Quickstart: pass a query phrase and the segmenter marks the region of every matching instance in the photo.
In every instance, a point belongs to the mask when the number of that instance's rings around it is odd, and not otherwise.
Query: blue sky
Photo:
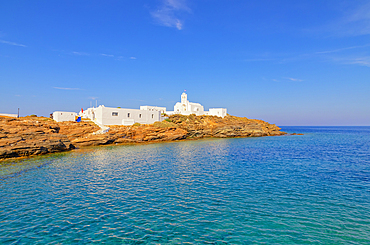
[[[312,0],[250,1],[238,0],[55,0],[14,0],[0,2],[0,113],[16,113],[19,107],[22,115],[34,114],[47,116],[55,110],[76,111],[96,103],[116,107],[137,108],[141,105],[165,106],[171,111],[183,91],[187,90],[189,101],[202,103],[205,108],[225,107],[231,115],[260,119],[279,125],[370,125],[370,1]]]

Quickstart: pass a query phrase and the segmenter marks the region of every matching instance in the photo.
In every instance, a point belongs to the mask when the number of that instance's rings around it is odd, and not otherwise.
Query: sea
[[[213,139],[192,140],[163,143],[94,147],[14,161],[0,162],[0,244],[370,244],[370,127],[282,127],[283,132],[305,134],[269,137]]]

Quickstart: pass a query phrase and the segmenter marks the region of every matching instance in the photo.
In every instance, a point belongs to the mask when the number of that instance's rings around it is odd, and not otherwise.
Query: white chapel
[[[187,115],[194,114],[198,116],[201,115],[209,115],[214,116],[225,117],[227,114],[227,109],[225,108],[210,108],[209,111],[204,111],[204,107],[199,103],[189,102],[187,98],[187,95],[184,91],[181,95],[181,101],[176,103],[174,106],[174,111],[168,111],[165,113],[169,115],[174,114],[178,114]]]

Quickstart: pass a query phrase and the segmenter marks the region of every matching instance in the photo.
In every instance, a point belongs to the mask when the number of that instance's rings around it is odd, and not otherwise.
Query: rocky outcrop
[[[177,126],[187,131],[188,132],[187,137],[195,138],[210,137],[217,137],[221,138],[232,137],[250,137],[273,136],[282,135],[287,134],[280,131],[280,128],[273,124],[270,124],[261,120],[250,119],[231,116],[226,116],[225,118],[221,118],[216,116],[198,116],[192,115],[188,116],[178,115],[174,115],[169,117],[168,121],[173,123]]]
[[[107,144],[118,143],[138,143],[158,141],[169,141],[185,139],[187,134],[185,130],[178,128],[174,127],[162,128],[149,125],[143,125],[141,126],[111,126],[108,133],[95,135],[93,134],[73,140],[72,143],[77,146],[103,145]]]
[[[259,120],[228,116],[224,118],[213,116],[198,116],[192,115],[188,116],[178,115],[173,115],[164,121],[155,123],[151,125],[119,126],[111,126],[109,132],[102,134],[95,134],[101,129],[91,121],[73,122],[64,122],[58,123],[48,118],[40,117],[9,118],[5,117],[0,117],[0,159],[15,157],[29,156],[71,150],[77,147],[92,146],[112,144],[153,142],[170,141],[180,140],[193,138],[216,137],[222,138],[231,137],[254,137],[284,135],[276,125]]]
[[[0,158],[20,157],[44,154],[69,150],[74,148],[67,136],[59,133],[60,127],[55,123],[51,123],[43,121],[24,119],[8,118],[0,117]]]

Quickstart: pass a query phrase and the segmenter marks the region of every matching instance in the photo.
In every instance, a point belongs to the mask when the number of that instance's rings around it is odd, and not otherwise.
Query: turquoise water
[[[116,146],[104,147],[40,157],[14,162],[8,162],[0,164],[0,244],[7,244],[177,244],[370,244],[370,127],[283,127],[284,132],[304,132],[305,136],[293,136],[226,139],[214,139],[143,145]]]

